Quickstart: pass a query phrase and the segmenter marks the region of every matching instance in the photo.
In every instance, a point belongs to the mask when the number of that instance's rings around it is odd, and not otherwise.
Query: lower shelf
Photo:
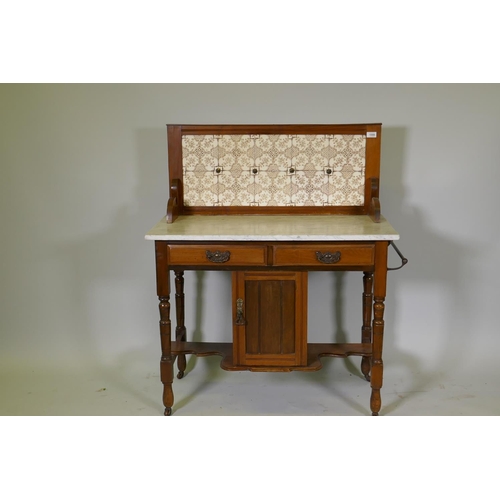
[[[322,367],[320,357],[331,357],[364,356],[370,357],[372,354],[372,344],[368,343],[307,343],[307,366],[286,366],[272,367],[258,366],[254,367],[250,366],[239,366],[233,364],[233,343],[187,342],[176,341],[171,343],[172,355],[187,354],[193,354],[200,357],[216,355],[222,356],[221,368],[228,371],[242,371],[246,370],[258,372],[277,372],[300,371],[319,371]]]

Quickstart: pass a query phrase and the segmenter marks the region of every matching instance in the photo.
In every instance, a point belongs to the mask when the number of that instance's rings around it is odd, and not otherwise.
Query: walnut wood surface
[[[363,343],[371,343],[372,337],[372,327],[371,322],[373,293],[372,295],[373,283],[373,272],[365,272],[363,275],[363,289],[362,302],[363,320],[361,338]],[[361,364],[361,370],[366,380],[370,381],[370,358],[363,356]]]
[[[319,244],[287,245],[273,245],[273,264],[279,266],[294,265],[298,266],[305,265],[323,265],[325,268],[345,265],[352,266],[366,266],[373,265],[374,261],[374,244],[345,244],[333,243],[331,244],[325,243]],[[327,264],[317,259],[316,252],[327,253],[331,253],[340,252],[340,258],[338,262]]]
[[[380,222],[381,218],[381,206],[379,198],[379,177],[372,177],[368,180],[370,181],[368,185],[369,189],[371,190],[370,201],[368,208],[368,213],[371,219],[375,222]]]
[[[243,242],[231,243],[223,242],[168,244],[168,257],[171,267],[182,266],[202,266],[208,269],[230,269],[234,266],[251,267],[255,266],[294,267],[317,269],[339,268],[348,269],[373,267],[374,263],[375,247],[373,243],[356,242],[342,243],[277,243],[256,245],[255,243]],[[341,252],[339,262],[325,263],[318,259],[316,252],[329,253]],[[223,253],[229,252],[229,259],[223,262],[214,262],[207,257],[207,251]]]
[[[370,402],[372,415],[378,415],[381,407],[381,401],[380,390],[382,386],[383,378],[383,365],[382,356],[384,325],[384,319],[383,321],[385,307],[384,303],[386,294],[387,264],[388,242],[382,241],[376,243],[376,262],[374,274],[374,288],[373,293],[374,297],[373,310],[374,317],[372,330],[373,340],[373,345],[371,369],[371,375],[370,379],[372,391]]]
[[[329,343],[307,343],[307,363],[303,366],[281,366],[279,367],[238,365],[234,363],[233,354],[233,343],[194,342],[172,342],[172,352],[175,354],[193,354],[200,357],[217,355],[222,356],[221,368],[228,371],[257,371],[261,372],[316,371],[320,370],[322,366],[320,359],[322,357],[331,357],[364,356],[371,357],[372,347],[370,343],[365,344],[345,343],[327,344]]]
[[[185,301],[184,290],[184,271],[175,271],[175,287],[176,319],[177,323],[176,328],[176,340],[186,341],[186,328],[184,322],[185,310],[184,299]],[[178,373],[176,378],[183,378],[186,367],[186,355],[180,354],[177,358]]]
[[[174,396],[172,388],[173,378],[173,367],[174,357],[171,351],[171,332],[170,309],[170,291],[167,252],[167,245],[163,242],[157,241],[155,244],[156,264],[157,284],[157,292],[159,300],[160,326],[161,359],[160,362],[160,377],[164,387],[163,392],[163,403],[165,407],[164,415],[171,415],[174,400]]]
[[[265,265],[267,260],[267,249],[265,245],[233,245],[222,242],[211,244],[210,243],[199,245],[168,245],[169,257],[169,261],[171,265],[181,264],[184,265],[207,265],[217,268],[223,265],[229,266],[238,265],[250,266],[257,265]],[[229,260],[220,263],[212,261],[207,255],[207,251],[212,253],[219,252],[229,252]]]
[[[182,214],[185,215],[275,215],[365,215],[369,212],[362,206],[292,206],[294,207],[266,206],[262,207],[256,206],[226,206],[208,207],[204,206],[202,207],[184,207]]]
[[[382,124],[378,123],[372,124],[270,124],[209,124],[203,125],[189,124],[167,125],[167,128],[171,127],[173,128],[180,127],[182,134],[193,135],[199,134],[201,135],[210,134],[220,135],[229,134],[237,135],[246,134],[363,134],[369,131],[377,131]]]
[[[275,272],[268,271],[264,272],[233,272],[233,319],[237,318],[236,303],[238,299],[243,299],[245,323],[241,324],[233,321],[235,363],[239,365],[262,366],[298,366],[305,365],[307,360],[306,346],[307,340],[307,272]]]
[[[182,184],[180,179],[177,178],[172,180],[170,188],[170,197],[167,204],[167,212],[166,216],[167,220],[167,223],[172,223],[176,220],[179,215],[179,205],[182,199]]]
[[[380,222],[381,218],[381,211],[380,200],[377,198],[372,197],[370,204],[369,215],[371,219],[375,222]]]

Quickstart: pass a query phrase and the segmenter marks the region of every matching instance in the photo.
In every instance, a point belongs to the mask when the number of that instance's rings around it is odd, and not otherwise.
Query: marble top
[[[146,234],[145,239],[150,240],[191,241],[215,240],[256,241],[364,241],[399,240],[399,235],[383,216],[378,224],[374,222],[366,215],[214,215],[190,215],[178,217],[172,224],[167,224],[165,216]]]

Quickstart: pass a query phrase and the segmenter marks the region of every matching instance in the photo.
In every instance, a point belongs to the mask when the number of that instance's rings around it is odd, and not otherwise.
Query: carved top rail
[[[381,123],[355,125],[167,125],[169,162],[170,197],[167,208],[167,222],[173,222],[178,215],[201,214],[369,214],[376,222],[380,221],[379,192]]]

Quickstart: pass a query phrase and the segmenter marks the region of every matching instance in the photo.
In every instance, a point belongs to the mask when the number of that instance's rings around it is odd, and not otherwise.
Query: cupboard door
[[[307,272],[242,272],[233,272],[233,355],[235,365],[269,367],[292,366],[305,366],[307,361]]]

